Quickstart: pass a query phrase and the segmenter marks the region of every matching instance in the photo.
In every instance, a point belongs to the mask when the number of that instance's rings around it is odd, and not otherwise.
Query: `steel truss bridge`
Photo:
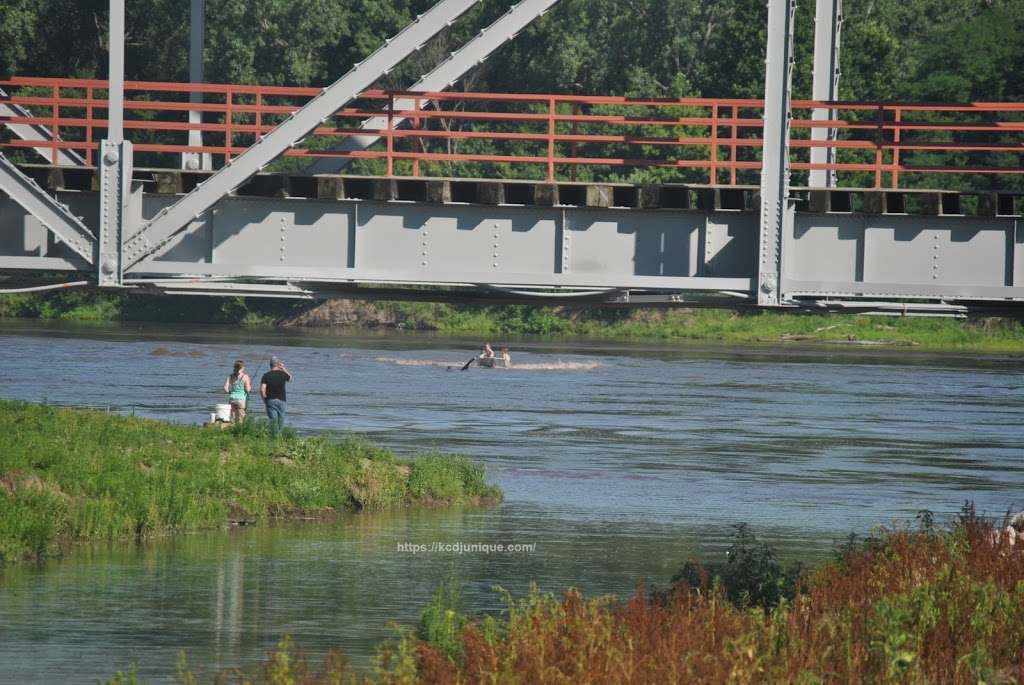
[[[111,1],[110,80],[17,77],[0,81],[0,268],[9,292],[83,285],[161,293],[311,298],[335,295],[627,304],[650,303],[953,315],[976,311],[1024,312],[1024,196],[1017,190],[1024,171],[1024,103],[919,104],[838,102],[841,1],[817,0],[813,101],[791,99],[794,0],[769,0],[765,98],[649,100],[612,97],[450,92],[460,77],[558,0],[524,0],[405,92],[373,90],[373,83],[475,4],[477,0],[443,0],[334,84],[324,89],[210,84],[202,82],[203,1],[193,0],[191,83],[123,81],[124,0]],[[658,183],[635,184],[591,181],[644,168]]]

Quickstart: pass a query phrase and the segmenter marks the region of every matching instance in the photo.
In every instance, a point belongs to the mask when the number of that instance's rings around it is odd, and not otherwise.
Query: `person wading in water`
[[[286,410],[286,384],[292,380],[293,376],[286,368],[283,362],[275,356],[270,359],[271,369],[261,377],[260,393],[265,402],[266,412],[271,424],[271,430],[276,435],[284,425]]]

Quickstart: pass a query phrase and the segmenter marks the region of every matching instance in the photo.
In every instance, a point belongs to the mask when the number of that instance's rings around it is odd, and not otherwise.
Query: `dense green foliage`
[[[0,295],[0,317],[54,320],[107,322],[112,321],[139,321],[267,324],[299,312],[304,305],[292,300],[247,300],[236,297],[215,298],[179,296],[146,296],[92,289],[76,289],[43,293]]]
[[[624,95],[643,98],[708,97],[759,97],[763,93],[766,22],[765,0],[564,0],[455,85],[456,89],[481,91]],[[842,38],[840,99],[866,101],[994,102],[1024,100],[1024,4],[1016,0],[874,0],[846,4]],[[332,82],[432,5],[435,0],[207,0],[206,81],[217,82],[323,86]],[[106,1],[14,0],[0,5],[0,74],[103,77],[106,69]],[[139,0],[127,3],[127,75],[128,79],[184,81],[188,72],[189,3],[178,0]],[[513,0],[485,0],[378,82],[383,87],[405,88],[511,6]],[[794,96],[811,97],[814,3],[801,1],[797,8]],[[707,182],[704,170],[588,166],[580,170],[580,179]],[[420,170],[427,175],[539,177],[542,167],[429,162]],[[1019,163],[1018,154],[956,153],[937,149],[906,152],[916,164],[1011,165]],[[905,174],[903,184],[968,188],[1018,188],[1021,180],[1013,177]],[[607,146],[591,152],[584,143],[578,154],[653,158],[708,153],[700,147],[686,153],[664,146]],[[491,139],[452,142],[454,152],[538,154],[527,141],[496,145]],[[684,128],[641,126],[625,131],[669,138],[687,135]],[[359,160],[349,170],[380,174],[381,161]],[[303,163],[295,158],[275,161],[274,170],[297,170]],[[872,178],[850,174],[842,180],[847,185],[872,184]],[[598,124],[583,124],[576,133],[608,133]],[[628,114],[613,107],[595,107],[592,114]],[[452,120],[444,126],[471,126],[469,122]],[[395,173],[409,173],[407,162],[401,162]],[[757,178],[741,170],[741,183]],[[659,119],[687,112],[660,112]],[[471,103],[452,103],[449,108],[472,107]],[[627,112],[637,118],[643,108]]]
[[[758,96],[762,90],[766,8],[763,0],[631,0],[564,0],[466,79],[475,87],[493,90],[657,95]],[[1015,0],[873,0],[846,4],[842,41],[842,98],[866,100],[1019,100],[1024,94],[1024,44],[1018,39],[1024,29],[1024,6]],[[214,82],[320,85],[328,84],[433,4],[435,0],[207,0],[207,80]],[[103,76],[106,68],[106,0],[11,0],[0,6],[0,72],[41,76]],[[189,3],[178,0],[137,0],[127,3],[127,78],[143,80],[182,80],[187,79]],[[415,58],[387,77],[386,85],[406,86],[430,64],[513,4],[511,0],[486,0]],[[815,3],[798,3],[795,94],[809,97]]]
[[[389,451],[352,437],[336,442],[322,437],[270,436],[264,423],[254,422],[228,430],[178,425],[105,413],[0,401],[0,431],[6,438],[0,454],[0,562],[47,554],[63,543],[85,540],[127,539],[228,525],[229,521],[251,522],[294,515],[328,517],[350,509],[379,509],[414,502],[464,503],[501,497],[499,492],[485,482],[483,467],[463,457],[425,453],[410,462],[400,461]]]

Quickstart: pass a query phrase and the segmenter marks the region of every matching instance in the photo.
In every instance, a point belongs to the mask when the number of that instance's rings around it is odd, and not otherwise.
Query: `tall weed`
[[[407,637],[400,650],[415,654],[415,677],[383,675],[382,682],[649,683],[731,682],[826,683],[874,682],[941,683],[1022,682],[1024,673],[1024,548],[995,537],[993,525],[970,512],[950,529],[889,530],[865,543],[844,545],[837,560],[800,574],[798,593],[792,570],[781,568],[772,552],[746,528],[739,529],[728,561],[711,577],[709,566],[689,565],[672,590],[648,597],[642,586],[626,603],[606,598],[587,599],[572,589],[559,598],[534,591],[527,598],[511,603],[505,619],[496,628],[491,620],[467,617],[456,645],[441,640]],[[699,583],[688,582],[700,568],[705,572]]]

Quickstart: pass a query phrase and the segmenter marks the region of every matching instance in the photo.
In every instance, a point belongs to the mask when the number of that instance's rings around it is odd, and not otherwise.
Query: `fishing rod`
[[[262,367],[262,361],[257,368],[257,372],[250,377],[250,388],[247,392],[246,401],[247,407],[248,409],[248,400],[251,395],[253,387],[252,378],[258,377],[259,371]]]

